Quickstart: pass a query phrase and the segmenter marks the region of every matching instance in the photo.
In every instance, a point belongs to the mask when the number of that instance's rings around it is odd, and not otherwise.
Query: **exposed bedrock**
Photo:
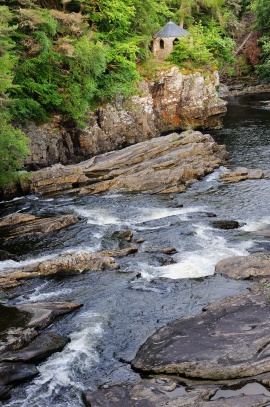
[[[258,294],[238,295],[208,306],[202,314],[180,319],[160,329],[142,345],[132,363],[133,368],[146,373],[174,374],[195,379],[199,378],[203,379],[220,380],[239,378],[256,375],[270,371],[270,335],[269,290],[265,289]]]
[[[215,398],[220,386],[208,384],[204,385],[196,385],[185,387],[180,385],[175,381],[169,378],[161,377],[161,378],[139,381],[133,385],[119,386],[114,386],[104,389],[100,389],[94,392],[84,391],[83,398],[86,407],[185,407],[264,407],[269,406],[270,400],[269,394],[259,393],[260,391],[268,393],[266,389],[255,383],[255,394],[243,394],[226,398]]]
[[[119,151],[114,151],[97,156],[78,164],[64,167],[60,164],[33,173],[29,180],[29,188],[31,193],[44,194],[50,194],[65,191],[73,191],[80,194],[93,194],[112,190],[135,191],[144,191],[154,193],[182,192],[189,183],[201,178],[225,163],[228,156],[225,147],[218,145],[210,135],[191,130],[180,133],[173,133],[169,135],[156,138],[127,147]]]
[[[222,119],[226,112],[226,102],[219,98],[217,92],[219,85],[219,79],[218,72],[197,72],[185,75],[176,67],[171,68],[157,72],[154,79],[140,82],[138,86],[138,95],[126,100],[120,98],[112,103],[101,106],[94,112],[89,111],[85,122],[86,126],[84,130],[62,124],[61,116],[54,116],[51,122],[40,125],[30,124],[23,129],[30,139],[30,154],[26,163],[30,169],[42,168],[56,163],[69,164],[98,154],[117,149],[158,136],[163,132],[188,129],[203,128],[220,128],[222,124]]]

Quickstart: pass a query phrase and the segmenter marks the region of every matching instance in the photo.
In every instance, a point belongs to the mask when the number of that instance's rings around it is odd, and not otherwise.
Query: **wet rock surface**
[[[270,254],[266,253],[257,253],[247,256],[237,256],[229,258],[222,260],[216,264],[215,269],[216,273],[219,273],[235,279],[247,279],[255,277],[270,277]]]
[[[78,218],[74,214],[64,215],[59,217],[41,218],[35,216],[30,214],[24,214],[16,213],[6,217],[1,220],[0,225],[0,238],[5,240],[9,240],[19,238],[24,238],[32,236],[36,236],[50,233],[54,231],[59,230],[68,226],[76,224],[78,222]]]
[[[167,325],[159,330],[142,345],[132,363],[133,368],[143,372],[151,373],[161,373],[182,375],[186,377],[220,380],[252,376],[269,371],[269,333],[270,316],[269,311],[269,292],[258,294],[251,294],[235,296],[218,303],[209,305],[202,314],[181,319]]]
[[[11,384],[12,384],[32,378],[38,374],[38,371],[34,364],[12,363],[1,363],[0,361],[0,372],[1,376],[0,380],[1,386],[5,386]]]
[[[24,326],[18,327],[10,327],[7,331],[5,336],[0,343],[0,400],[7,398],[10,394],[11,386],[19,382],[31,379],[38,374],[38,370],[34,364],[43,360],[53,353],[62,350],[70,339],[53,332],[45,333],[40,333],[40,330],[51,324],[54,320],[60,316],[71,312],[79,308],[82,304],[68,303],[59,303],[45,303],[23,304],[17,307],[17,312],[21,312],[22,315],[28,314],[28,319],[24,321]]]
[[[180,134],[174,133],[167,136],[157,138],[128,147],[120,151],[110,152],[72,166],[66,167],[58,165],[34,173],[29,182],[31,193],[45,194],[63,191],[73,191],[82,195],[87,194],[94,194],[112,190],[135,191],[144,191],[154,193],[182,192],[190,182],[199,179],[225,163],[228,156],[225,147],[217,144],[210,135],[205,135],[197,131],[187,131]],[[76,180],[73,179],[75,173],[79,174]]]
[[[114,257],[123,257],[137,252],[138,248],[137,246],[130,246],[126,248],[118,250],[109,250],[93,253],[85,251],[81,251],[70,253],[62,253],[50,259],[35,263],[19,268],[5,270],[1,273],[0,280],[0,288],[5,289],[16,287],[22,280],[36,277],[65,276],[77,274],[80,274],[87,271],[93,271],[104,270],[105,268],[114,269],[120,268]]]

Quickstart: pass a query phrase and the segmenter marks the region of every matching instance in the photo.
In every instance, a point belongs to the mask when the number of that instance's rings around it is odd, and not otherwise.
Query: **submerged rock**
[[[29,182],[31,193],[45,194],[63,190],[72,191],[75,185],[80,188],[74,190],[81,194],[93,194],[111,190],[138,191],[144,191],[154,193],[162,193],[179,192],[184,191],[190,180],[197,180],[222,165],[228,157],[225,147],[218,145],[210,135],[204,135],[197,131],[187,131],[180,134],[175,133],[136,144],[119,151],[106,153],[75,165],[67,167],[57,165],[50,168],[38,171],[31,176]],[[73,178],[69,182],[67,172],[73,177],[77,171],[83,176],[74,183]]]
[[[261,373],[270,371],[270,331],[269,292],[257,294],[238,295],[227,299],[221,302],[208,306],[204,312],[198,315],[180,319],[160,329],[142,345],[132,363],[133,368],[145,373],[152,373],[173,374],[186,377],[216,380],[224,380],[257,375]]]
[[[216,220],[212,222],[212,223],[215,228],[224,229],[235,229],[239,227],[240,225],[238,221],[230,220]]]
[[[57,217],[43,218],[39,218],[35,216],[28,214],[21,214],[17,213],[8,216],[4,218],[0,221],[0,232],[2,236],[5,240],[20,238],[45,234],[58,230],[77,223],[79,218],[73,214],[65,215]]]
[[[216,264],[215,268],[215,272],[238,280],[241,279],[247,279],[255,277],[270,277],[270,254],[264,253],[256,253],[246,256],[237,256],[229,258],[222,260]]]

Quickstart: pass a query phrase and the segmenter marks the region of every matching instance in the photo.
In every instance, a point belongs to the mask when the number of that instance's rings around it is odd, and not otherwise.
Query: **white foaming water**
[[[247,223],[238,230],[249,231],[251,232],[266,228],[269,228],[270,224],[270,217],[264,217],[260,219],[255,221],[251,221],[245,222]]]
[[[62,352],[56,353],[39,366],[39,376],[33,380],[26,390],[26,394],[22,397],[8,403],[7,406],[12,407],[64,407],[78,407],[84,405],[81,399],[81,391],[85,389],[82,383],[76,380],[78,376],[80,381],[83,376],[88,377],[91,366],[99,361],[98,354],[96,350],[98,339],[102,336],[103,332],[102,326],[104,322],[104,317],[94,313],[86,312],[76,317],[77,323],[74,331],[70,336],[71,342],[66,346]]]
[[[225,258],[233,256],[241,256],[250,254],[247,250],[254,244],[250,241],[245,241],[238,244],[234,243],[234,247],[229,247],[225,238],[214,235],[214,230],[210,227],[199,225],[194,225],[196,228],[195,232],[198,238],[198,242],[201,247],[196,251],[181,253],[174,255],[174,259],[177,263],[165,266],[158,267],[154,267],[146,265],[141,265],[142,271],[141,270],[142,277],[148,280],[158,277],[164,277],[173,279],[194,278],[199,278],[214,274],[216,263]]]
[[[47,284],[45,283],[46,284],[42,285],[35,289],[35,292],[30,295],[25,296],[17,302],[17,304],[21,303],[25,303],[26,301],[29,303],[47,301],[61,301],[61,297],[63,296],[63,301],[67,300],[66,299],[66,295],[72,293],[73,290],[68,288],[64,289],[56,290],[51,292],[41,293],[42,289],[46,288]]]
[[[23,261],[16,261],[10,260],[0,261],[0,272],[9,269],[14,269],[23,267],[37,263],[49,260],[54,258],[58,256],[58,255],[62,255],[66,253],[73,253],[77,252],[81,250],[87,251],[91,253],[98,251],[100,248],[100,241],[99,241],[93,246],[78,246],[73,248],[69,248],[66,250],[59,253],[53,253],[49,255],[31,258],[28,259]]]
[[[147,208],[138,208],[136,218],[132,222],[136,224],[151,221],[165,218],[173,216],[179,216],[182,220],[186,220],[188,214],[193,213],[205,211],[205,207],[201,206],[201,207],[176,208],[157,208],[153,207]]]
[[[210,182],[214,181],[219,180],[221,174],[229,171],[226,167],[222,166],[221,166],[213,172],[205,177],[204,176],[204,181],[206,182]]]
[[[78,207],[74,207],[75,212],[80,216],[87,218],[87,223],[97,225],[101,225],[119,224],[121,223],[120,219],[113,215],[108,212],[108,210],[102,208],[90,209],[85,209]]]
[[[39,262],[48,260],[56,256],[54,255],[56,254],[52,254],[50,255],[42,256],[35,258],[31,258],[24,261],[18,262],[11,260],[1,261],[0,264],[0,271],[2,271],[9,268],[17,268],[22,267],[33,264]]]

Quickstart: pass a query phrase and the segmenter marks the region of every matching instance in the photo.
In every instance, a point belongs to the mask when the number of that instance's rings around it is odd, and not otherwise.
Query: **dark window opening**
[[[173,42],[173,46],[177,44],[179,41],[178,37],[177,39],[176,37]]]
[[[164,42],[161,38],[160,43],[160,49],[164,49]]]

